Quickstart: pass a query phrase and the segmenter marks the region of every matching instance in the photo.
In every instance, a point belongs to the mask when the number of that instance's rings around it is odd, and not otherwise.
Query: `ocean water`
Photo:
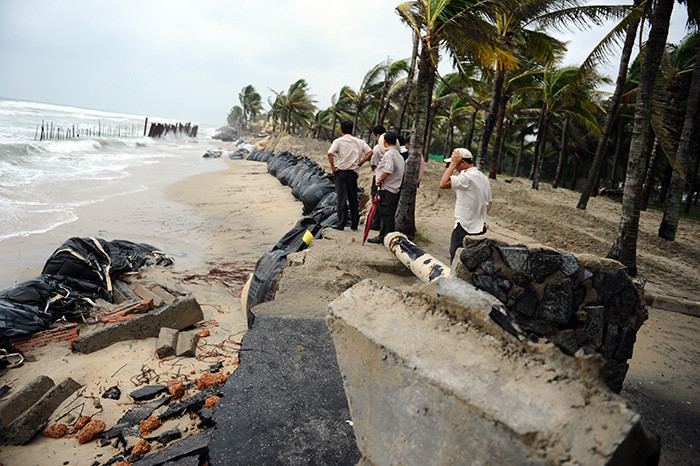
[[[0,220],[0,248],[4,240],[47,232],[59,226],[77,220],[77,208],[113,197],[146,190],[148,185],[133,180],[139,166],[156,164],[183,165],[183,170],[178,176],[184,177],[217,168],[215,164],[197,163],[205,151],[201,143],[207,140],[215,128],[200,127],[198,138],[170,135],[158,140],[143,136],[145,116],[124,114],[73,107],[0,98]],[[54,122],[54,133],[61,127],[61,135],[68,130],[82,133],[81,137],[40,141],[37,136],[43,119],[47,128],[49,122]],[[151,117],[148,122],[173,123],[177,121]],[[163,170],[172,176],[173,170]]]

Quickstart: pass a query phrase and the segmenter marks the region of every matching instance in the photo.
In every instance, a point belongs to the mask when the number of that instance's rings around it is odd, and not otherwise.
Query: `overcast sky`
[[[244,85],[252,84],[263,97],[265,108],[272,89],[282,91],[299,78],[306,79],[321,108],[329,107],[332,94],[346,84],[357,90],[367,70],[389,57],[393,60],[410,57],[412,43],[410,30],[400,21],[394,10],[398,0],[289,0],[245,1],[193,0],[167,1],[135,0],[0,0],[0,96],[42,102],[68,105],[216,125],[224,124],[230,108],[238,103],[238,93]],[[579,64],[603,34],[600,29],[586,33],[556,34],[560,38],[571,41],[567,64]],[[684,37],[685,14],[682,6],[676,4],[669,41],[677,42]],[[613,60],[607,72],[616,75],[616,66]]]

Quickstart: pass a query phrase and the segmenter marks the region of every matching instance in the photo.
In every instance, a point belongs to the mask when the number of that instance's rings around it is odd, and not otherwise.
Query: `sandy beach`
[[[301,205],[276,178],[268,174],[264,163],[223,159],[190,161],[196,166],[210,164],[206,172],[173,181],[146,166],[137,175],[150,189],[82,208],[79,220],[43,234],[0,243],[0,258],[6,266],[0,273],[0,290],[39,274],[45,260],[64,240],[72,236],[90,236],[144,242],[157,246],[176,260],[170,268],[150,267],[142,278],[193,294],[201,305],[207,321],[216,321],[202,348],[215,347],[230,338],[239,342],[245,330],[238,294],[257,259],[301,218]],[[662,464],[691,463],[700,456],[700,442],[687,440],[698,437],[700,379],[696,365],[700,352],[700,320],[651,308],[649,321],[642,326],[623,393],[662,437]],[[577,193],[544,185],[538,192],[530,189],[526,179],[503,176],[492,182],[494,206],[489,217],[489,236],[513,243],[538,243],[577,253],[606,254],[615,234],[620,204],[606,198],[593,198],[586,212],[576,211]],[[2,383],[20,387],[42,373],[58,381],[70,376],[86,387],[79,398],[72,397],[55,412],[54,419],[79,403],[85,403],[83,415],[98,413],[92,398],[117,383],[127,393],[136,388],[133,379],[149,367],[164,381],[176,374],[200,373],[217,359],[181,359],[164,362],[153,357],[154,339],[119,343],[90,355],[72,354],[67,344],[53,344],[33,351],[25,365],[2,376]],[[332,231],[313,241],[309,250],[292,256],[279,284],[278,298],[300,312],[311,304],[325,305],[350,286],[365,278],[375,278],[392,287],[409,287],[417,281],[408,273],[395,273],[390,252],[380,245],[361,245],[361,232],[346,231]],[[668,244],[654,235],[662,214],[650,211],[642,214],[639,253],[639,272],[647,281],[647,292],[700,300],[700,224],[682,220],[677,242]],[[420,245],[438,259],[447,262],[455,194],[437,189],[445,164],[430,161],[418,192],[416,216]],[[93,442],[79,447],[75,438],[56,440],[38,437],[23,447],[2,447],[0,461],[6,464],[88,464],[109,459],[116,451]],[[308,156],[327,169],[327,142],[287,137],[264,141],[270,151],[288,149]],[[99,416],[109,426],[130,406],[105,400]],[[236,369],[236,348],[229,348],[220,356],[228,372]],[[368,189],[371,176],[369,168],[360,175],[359,184]],[[228,144],[214,141],[200,152]]]

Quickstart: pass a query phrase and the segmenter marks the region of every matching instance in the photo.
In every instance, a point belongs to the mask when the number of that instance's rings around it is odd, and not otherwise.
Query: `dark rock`
[[[577,274],[575,282],[575,286],[579,286],[580,285],[587,280],[593,277],[593,273],[588,269],[584,268]]]
[[[220,371],[223,367],[223,362],[221,361],[218,362],[210,366],[207,371],[212,373],[216,373]]]
[[[530,284],[530,280],[528,276],[525,272],[516,271],[511,275],[512,282],[521,287],[525,287]]]
[[[556,285],[552,285],[545,287],[542,300],[538,309],[538,317],[544,320],[561,324],[565,324],[570,320],[572,313],[572,292],[569,280],[564,280]]]
[[[585,287],[581,286],[577,286],[572,293],[572,309],[577,310],[583,303],[585,299],[586,295],[586,291]]]
[[[615,269],[596,272],[593,276],[592,283],[598,294],[600,301],[604,302],[622,290],[628,282],[628,276],[626,267]]]
[[[602,345],[605,326],[604,317],[604,306],[585,306],[581,309],[586,313],[585,331],[588,337],[589,344],[599,349]]]
[[[553,343],[558,347],[566,354],[570,355],[574,355],[578,349],[578,345],[576,339],[574,330],[562,330],[551,337]]]
[[[165,421],[174,417],[180,417],[186,412],[196,412],[200,410],[204,404],[207,398],[213,395],[221,396],[221,386],[217,385],[200,391],[186,399],[176,403],[173,403],[162,413],[158,417],[161,421]]]
[[[608,386],[612,391],[616,393],[620,393],[627,372],[629,367],[628,363],[621,363],[608,366],[607,371],[606,382]]]
[[[137,463],[140,466],[157,466],[173,462],[178,462],[174,464],[182,464],[180,460],[185,460],[189,457],[195,457],[200,465],[200,460],[205,460],[208,453],[208,448],[210,441],[211,431],[202,431],[186,437],[178,441],[174,442],[162,449],[145,457]]]
[[[474,286],[491,294],[505,304],[508,302],[508,294],[513,284],[508,280],[500,277],[492,277],[487,275],[473,274],[472,279]]]
[[[108,466],[124,460],[124,455],[122,454],[118,454],[108,460],[107,462],[103,463],[103,466]]]
[[[198,428],[205,429],[214,426],[215,422],[213,418],[214,414],[214,408],[208,408],[204,407],[198,411],[198,415],[200,419],[200,423],[198,424]]]
[[[566,252],[562,252],[562,264],[560,269],[565,276],[569,277],[577,273],[579,269],[579,265],[578,261],[574,255],[570,253]]]
[[[470,247],[462,249],[460,256],[460,261],[466,266],[468,270],[473,272],[481,263],[491,258],[492,253],[491,242],[487,240],[483,240]]]
[[[619,327],[615,324],[611,323],[607,323],[605,331],[604,340],[604,344],[603,355],[605,359],[610,360],[615,353],[618,345],[619,331]]]
[[[217,129],[215,133],[212,137],[212,139],[216,139],[227,142],[231,142],[236,140],[238,136],[237,132],[233,128],[226,126],[224,126]]]
[[[636,340],[636,333],[634,329],[628,326],[622,326],[619,333],[619,341],[618,346],[614,354],[614,358],[619,361],[623,361],[631,358],[633,354],[633,347]]]
[[[540,336],[544,336],[547,332],[547,328],[545,324],[536,320],[527,317],[523,315],[515,317],[515,322],[520,328],[526,332],[534,333]]]
[[[158,436],[153,436],[145,438],[150,442],[156,441],[162,444],[166,444],[171,442],[182,437],[182,434],[178,428],[174,428],[167,431]]]
[[[153,413],[153,411],[170,402],[171,398],[169,395],[150,402],[141,404],[127,411],[117,422],[117,424],[108,430],[102,433],[102,436],[108,438],[118,438],[124,430],[134,427],[147,418]]]
[[[543,250],[531,254],[530,259],[530,274],[534,281],[538,283],[544,282],[547,278],[561,267],[563,261],[560,253],[555,251]]]
[[[617,316],[620,323],[624,323],[635,312],[639,299],[639,295],[634,285],[628,281],[627,281],[624,287],[618,292],[609,298],[605,304],[611,316]]]
[[[149,385],[138,389],[130,393],[131,398],[136,402],[140,402],[154,399],[157,396],[163,393],[167,392],[167,385]]]
[[[524,247],[514,247],[496,246],[505,264],[514,271],[527,272],[528,268],[529,252],[528,248]]]
[[[119,400],[121,396],[121,392],[117,385],[113,386],[108,389],[103,393],[102,398],[112,399],[115,400]]]
[[[515,302],[514,309],[515,310],[520,313],[531,317],[535,315],[537,308],[538,304],[538,300],[536,292],[532,285],[528,285],[519,299]]]
[[[103,447],[110,445],[113,442],[109,439],[106,439],[104,438],[100,440],[100,446]]]
[[[479,266],[486,275],[493,276],[495,273],[495,269],[494,260],[493,262],[492,258],[481,263]]]

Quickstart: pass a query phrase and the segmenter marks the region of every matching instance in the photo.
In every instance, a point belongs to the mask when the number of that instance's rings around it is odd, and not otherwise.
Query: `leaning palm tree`
[[[248,85],[242,88],[239,94],[239,98],[243,112],[243,119],[246,121],[254,119],[262,109],[261,96],[252,85]]]
[[[427,129],[440,46],[455,57],[472,56],[477,57],[486,55],[486,51],[492,52],[497,49],[492,26],[489,20],[500,5],[496,3],[464,0],[417,0],[400,4],[396,9],[402,20],[419,36],[420,50],[418,62],[418,75],[415,90],[416,101],[408,161],[396,216],[396,228],[410,236],[415,233],[415,201],[421,154],[425,151]]]
[[[316,109],[314,97],[309,93],[309,87],[307,82],[303,78],[298,80],[290,86],[286,94],[283,104],[286,114],[286,128],[288,132],[292,132],[293,126],[300,132],[304,128],[310,126],[314,116],[314,112]]]
[[[616,238],[607,257],[617,260],[627,267],[630,276],[636,276],[637,272],[636,257],[636,250],[638,233],[642,182],[644,177],[644,164],[648,157],[649,127],[651,119],[651,102],[654,84],[659,65],[664,51],[674,0],[657,0],[654,10],[651,30],[645,47],[636,102],[633,132],[624,188],[621,218]]]

